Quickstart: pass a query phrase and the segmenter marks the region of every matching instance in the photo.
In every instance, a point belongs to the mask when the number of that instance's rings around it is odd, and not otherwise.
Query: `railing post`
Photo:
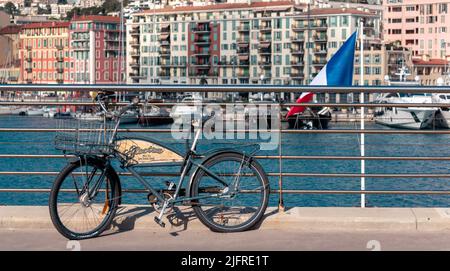
[[[360,86],[364,86],[364,52],[363,54],[364,48],[364,31],[363,33],[364,23],[362,19],[360,21],[360,55],[359,59],[360,63]],[[361,136],[360,147],[361,157],[365,157],[365,135],[363,132],[365,128],[365,108],[361,106],[360,109],[360,118],[361,124],[360,122]],[[365,191],[365,176],[364,178],[365,170],[365,160],[361,158],[361,191]],[[361,208],[365,208],[365,194],[361,193]],[[364,92],[365,91],[361,90],[360,95],[360,104],[364,104]]]
[[[282,112],[281,108],[282,108],[281,102],[279,102],[279,109],[278,113],[279,117],[278,137],[279,141],[278,142],[279,162],[279,201],[278,208],[279,212],[284,212],[285,208],[283,198],[283,182],[282,177],[283,179],[282,171],[283,173],[282,162],[282,131],[281,133],[282,128],[281,124],[282,124]]]

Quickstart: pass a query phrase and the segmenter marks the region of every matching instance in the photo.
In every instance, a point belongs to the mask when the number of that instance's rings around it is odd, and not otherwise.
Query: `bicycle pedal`
[[[155,216],[154,219],[157,224],[163,228],[165,228],[165,224],[162,220]]]

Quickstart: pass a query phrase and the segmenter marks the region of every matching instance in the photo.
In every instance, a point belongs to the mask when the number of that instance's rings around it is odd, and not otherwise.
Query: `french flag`
[[[354,60],[355,46],[357,34],[356,30],[346,41],[333,56],[312,81],[310,85],[327,86],[351,86],[353,78]],[[303,92],[297,100],[296,103],[309,103],[313,99],[314,93],[310,92]],[[305,106],[293,106],[285,117],[287,118],[296,114],[301,113],[305,110]]]

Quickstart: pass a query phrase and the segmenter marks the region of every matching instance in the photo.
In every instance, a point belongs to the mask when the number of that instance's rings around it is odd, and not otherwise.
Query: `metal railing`
[[[357,195],[450,195],[450,189],[381,190],[377,189],[368,190],[362,185],[360,190],[336,189],[294,189],[285,187],[284,178],[329,178],[341,181],[352,178],[396,179],[400,178],[443,179],[450,179],[450,173],[332,173],[300,172],[285,172],[283,168],[284,162],[289,160],[298,161],[322,161],[326,160],[339,161],[437,161],[443,162],[450,161],[450,156],[429,155],[423,156],[391,156],[383,155],[377,156],[337,155],[283,155],[282,134],[351,134],[362,135],[371,134],[394,135],[425,135],[450,134],[450,129],[431,130],[367,129],[362,130],[355,128],[348,129],[304,130],[279,129],[280,141],[276,155],[257,155],[256,159],[277,161],[280,169],[267,172],[269,177],[278,179],[278,188],[271,190],[272,194],[278,194],[278,204],[280,208],[284,208],[284,198],[285,194]],[[392,92],[403,93],[450,93],[450,87],[420,87],[416,86],[398,87],[381,86],[377,87],[336,87],[314,86],[288,86],[256,85],[240,86],[233,85],[221,86],[171,85],[31,85],[0,85],[0,91],[33,91],[84,92],[104,90],[110,90],[122,92],[146,93],[194,92],[203,93],[207,92],[274,93],[298,93],[302,92],[347,94],[354,93],[388,93]],[[302,105],[314,107],[324,106],[336,108],[357,108],[396,107],[401,108],[412,107],[435,108],[439,107],[448,108],[450,104],[394,103],[308,103]],[[58,101],[1,101],[0,106],[95,106],[94,102]],[[0,152],[0,159],[60,159],[67,158],[67,155],[41,154],[17,154]],[[47,171],[12,171],[2,168],[0,172],[0,176],[16,176],[33,175],[56,176],[59,172]],[[0,135],[5,132],[24,133],[55,133],[57,129],[41,128],[0,128]],[[0,183],[0,193],[49,193],[49,188],[3,188]],[[170,129],[121,128],[118,132],[125,133],[171,133]],[[178,176],[178,173],[162,172],[144,172],[143,176],[164,176],[169,177]],[[293,103],[278,103],[279,107],[291,107],[299,104]],[[144,193],[144,190],[134,189],[124,189],[125,192],[136,193]],[[224,107],[243,103],[225,102],[217,104]],[[157,106],[172,106],[178,103],[151,103]],[[259,130],[250,130],[235,130],[235,132],[255,132]],[[122,106],[127,103],[115,103],[114,106]],[[257,105],[273,105],[273,103],[260,103]],[[364,117],[358,121],[365,122]],[[119,175],[128,176],[126,172]],[[363,208],[366,204],[361,202]]]

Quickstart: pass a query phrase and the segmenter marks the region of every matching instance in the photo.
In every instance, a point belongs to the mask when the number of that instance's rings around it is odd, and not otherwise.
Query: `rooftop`
[[[50,28],[65,27],[69,27],[70,23],[71,22],[61,21],[45,21],[47,22],[43,22],[33,23],[27,24],[22,27],[22,29],[27,29],[44,28]]]
[[[120,17],[112,16],[93,15],[87,15],[83,16],[74,17],[71,21],[78,22],[91,21],[96,22],[115,23],[119,23],[120,21]]]
[[[412,60],[415,66],[416,65],[431,65],[442,66],[450,64],[448,63],[450,62],[444,59],[433,59],[431,58],[427,60],[414,58]]]
[[[20,32],[23,26],[17,25],[9,25],[0,29],[0,35],[15,34],[21,33]]]
[[[150,13],[180,13],[204,11],[229,10],[227,9],[256,9],[260,8],[266,10],[269,8],[280,8],[287,7],[296,5],[293,1],[274,1],[272,2],[263,2],[241,3],[223,3],[211,5],[199,6],[188,6],[170,7],[166,7],[158,9],[151,9],[143,11],[143,14]]]

